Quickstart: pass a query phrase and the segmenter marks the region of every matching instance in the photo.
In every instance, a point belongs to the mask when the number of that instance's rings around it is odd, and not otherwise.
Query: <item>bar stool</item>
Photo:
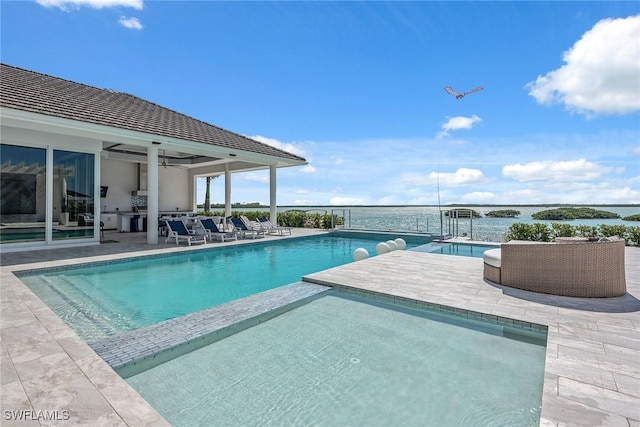
[[[130,232],[139,232],[139,221],[140,215],[134,215],[130,220]]]

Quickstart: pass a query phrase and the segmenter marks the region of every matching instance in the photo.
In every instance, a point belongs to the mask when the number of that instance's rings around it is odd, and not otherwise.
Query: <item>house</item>
[[[87,215],[94,218],[121,216],[133,211],[146,217],[147,243],[158,244],[158,219],[161,212],[196,211],[196,178],[210,176],[225,176],[225,212],[231,213],[231,174],[239,172],[268,169],[270,173],[270,212],[273,219],[276,215],[276,173],[278,168],[305,165],[306,159],[215,126],[129,94],[98,88],[0,63],[0,249],[13,251],[73,244],[97,244],[99,240],[99,221],[78,221],[79,216]]]

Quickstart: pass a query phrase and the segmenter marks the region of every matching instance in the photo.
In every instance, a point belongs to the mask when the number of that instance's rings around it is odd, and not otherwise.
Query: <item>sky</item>
[[[0,53],[3,63],[98,87],[128,93],[306,158],[308,165],[277,169],[278,206],[490,204],[640,204],[640,1],[369,2],[68,0],[0,1],[1,28]],[[269,171],[232,174],[232,202],[269,202]],[[212,182],[212,202],[224,202],[224,177]],[[458,93],[483,88],[458,99],[444,90],[448,86]],[[204,184],[199,182],[198,203],[204,200]]]

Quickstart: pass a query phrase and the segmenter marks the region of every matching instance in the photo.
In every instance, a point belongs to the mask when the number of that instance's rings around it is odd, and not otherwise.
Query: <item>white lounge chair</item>
[[[253,239],[260,237],[265,237],[265,233],[264,231],[249,229],[240,218],[230,218],[232,224],[236,233],[240,236],[244,238],[250,237]]]
[[[265,233],[266,231],[259,222],[250,220],[249,218],[244,215],[240,215],[240,219],[249,230],[252,230],[260,232]]]
[[[204,235],[199,236],[195,234],[195,232],[188,230],[184,223],[180,220],[167,220],[166,222],[168,230],[168,236],[164,243],[168,242],[171,238],[175,238],[176,244],[179,244],[179,240],[185,240],[190,247],[192,243],[206,243],[206,236]]]
[[[284,235],[285,230],[290,236],[292,233],[292,227],[281,226],[275,225],[268,219],[264,217],[259,217],[258,220],[262,227],[264,229],[270,234],[275,234]]]
[[[215,239],[225,242],[225,239],[230,240],[237,240],[237,234],[233,232],[229,232],[221,231],[216,225],[212,218],[199,218],[195,225],[196,234],[202,234],[208,237],[209,241],[213,241]]]

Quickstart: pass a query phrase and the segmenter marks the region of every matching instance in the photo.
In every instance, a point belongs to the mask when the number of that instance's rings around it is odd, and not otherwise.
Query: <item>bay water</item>
[[[560,206],[516,206],[504,206],[489,205],[468,207],[436,206],[355,206],[279,207],[279,212],[291,210],[299,210],[311,213],[321,213],[334,214],[345,218],[345,228],[432,233],[440,235],[441,231],[456,236],[471,236],[474,240],[499,242],[508,231],[510,226],[515,223],[530,223],[539,222],[549,224],[556,222],[566,223],[572,225],[583,225],[596,226],[601,224],[614,225],[640,226],[640,222],[634,221],[625,221],[621,218],[640,213],[640,206],[636,205],[616,206],[581,206],[620,214],[620,219],[583,219],[567,221],[548,221],[534,220],[531,215],[544,210],[557,208]],[[467,218],[453,219],[444,216],[444,212],[452,209],[472,209],[481,214],[483,218],[475,218],[471,220]],[[492,211],[510,209],[520,211],[520,215],[514,218],[496,218],[486,217],[486,213]],[[442,211],[442,225],[440,220]]]

